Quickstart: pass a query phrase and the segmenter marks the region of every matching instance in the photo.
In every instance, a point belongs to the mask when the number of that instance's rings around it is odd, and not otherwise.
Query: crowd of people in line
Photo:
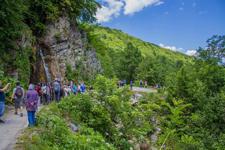
[[[72,81],[64,83],[60,82],[60,80],[56,78],[52,83],[46,83],[30,84],[27,91],[24,90],[24,89],[19,82],[16,83],[16,87],[13,89],[13,93],[11,97],[14,103],[15,107],[15,115],[20,115],[18,116],[23,117],[23,106],[25,105],[27,112],[29,126],[34,126],[36,122],[35,118],[35,114],[40,104],[46,105],[52,102],[53,101],[59,102],[60,101],[62,97],[66,97],[70,95],[76,95],[79,93],[85,93],[86,91],[86,86],[83,81],[77,84],[76,83]],[[11,85],[9,82],[4,88],[3,86],[1,82],[0,81],[0,123],[4,123],[4,122],[1,118],[4,114],[5,110],[5,100],[6,98],[5,93],[10,89]]]
[[[16,83],[16,87],[13,89],[13,93],[11,97],[15,105],[15,115],[20,115],[18,116],[23,117],[23,106],[25,105],[27,112],[29,126],[34,126],[36,122],[35,118],[35,114],[40,104],[46,105],[52,102],[53,101],[58,102],[60,101],[62,97],[66,97],[72,95],[76,95],[79,93],[85,93],[86,91],[86,86],[83,81],[76,84],[75,82],[71,81],[63,83],[58,79],[56,78],[53,82],[49,83],[30,84],[27,91],[24,90],[24,89],[19,82]],[[0,123],[4,123],[4,122],[1,118],[4,114],[5,110],[5,93],[10,89],[11,85],[9,82],[4,88],[3,86],[1,82],[0,81]],[[140,88],[147,88],[148,86],[148,82],[146,81],[140,80],[139,83]],[[129,83],[125,80],[119,80],[117,84],[118,84],[118,87],[122,87]],[[130,88],[132,91],[134,82],[131,79],[130,84]],[[90,90],[92,89],[90,86]]]

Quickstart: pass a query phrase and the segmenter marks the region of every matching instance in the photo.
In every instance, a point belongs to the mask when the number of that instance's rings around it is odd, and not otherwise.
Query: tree
[[[168,75],[175,72],[179,69],[177,65],[177,62],[174,62],[167,58],[168,57],[158,55],[158,56],[153,57],[149,56],[146,56],[140,64],[138,68],[138,78],[141,79],[148,81],[148,83],[153,85],[158,84],[162,85],[163,87],[165,84],[165,82]],[[179,64],[180,66],[182,65],[180,64]]]
[[[210,39],[207,40],[207,46],[204,50],[204,48],[199,48],[198,53],[199,53],[199,57],[200,59],[212,62],[215,62],[220,64],[225,65],[224,58],[225,60],[225,35],[221,36],[217,35],[212,36]]]
[[[0,54],[1,52],[0,59],[0,64],[7,65],[8,62],[12,63],[12,59],[16,58],[15,57],[15,53],[11,50],[19,49],[18,45],[17,43],[19,38],[21,37],[23,29],[25,28],[25,25],[22,20],[23,20],[23,14],[26,9],[26,7],[23,2],[23,0],[13,0],[15,1],[9,0],[2,0],[0,6]],[[3,68],[7,68],[7,66],[3,66]]]
[[[59,0],[27,0],[27,4],[30,10],[25,13],[26,18],[26,22],[30,27],[33,31],[36,36],[42,36],[42,35],[45,31],[46,27],[46,23],[57,20],[60,16],[66,16],[70,17],[71,20],[75,20],[78,22],[92,22],[96,21],[95,15],[96,15],[97,10],[100,6],[99,3],[94,0]]]
[[[142,56],[140,50],[138,48],[134,47],[132,43],[128,43],[126,49],[122,52],[122,56],[120,60],[119,71],[120,69],[119,75],[118,75],[121,79],[125,79],[129,81],[135,79],[137,73],[137,69],[142,60]]]

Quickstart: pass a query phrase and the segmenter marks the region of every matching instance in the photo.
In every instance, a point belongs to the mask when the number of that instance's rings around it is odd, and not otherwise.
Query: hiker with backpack
[[[48,84],[43,84],[41,89],[42,89],[43,98],[43,102],[44,106],[45,104],[49,104],[50,102],[50,86],[49,88]]]
[[[4,114],[5,108],[5,92],[9,89],[11,84],[9,83],[4,87],[2,86],[2,82],[0,81],[0,123],[4,123],[4,122],[1,118]]]
[[[53,84],[53,88],[56,102],[59,102],[60,101],[61,91],[61,85],[57,78],[56,78]]]
[[[16,85],[16,87],[14,88],[12,97],[14,101],[15,105],[15,115],[19,114],[18,113],[18,109],[20,113],[20,115],[22,118],[23,116],[22,110],[23,108],[22,105],[23,107],[24,97],[24,90],[20,84],[20,82],[17,82]]]
[[[35,89],[33,84],[30,84],[27,93],[26,91],[25,102],[27,112],[29,127],[31,127],[35,125],[36,123],[35,114],[37,110],[38,106],[38,102],[39,98],[38,92]]]

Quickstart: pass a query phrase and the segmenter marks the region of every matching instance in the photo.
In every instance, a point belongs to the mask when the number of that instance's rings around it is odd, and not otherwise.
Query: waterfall
[[[44,68],[46,77],[47,78],[47,82],[51,82],[51,73],[50,75],[48,64],[45,63],[45,61],[42,49],[40,49],[40,54]]]

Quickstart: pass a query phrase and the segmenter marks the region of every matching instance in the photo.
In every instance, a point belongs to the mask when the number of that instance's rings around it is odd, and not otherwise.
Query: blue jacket
[[[84,93],[86,89],[86,88],[84,84],[82,84],[80,88],[82,94],[83,93]]]

